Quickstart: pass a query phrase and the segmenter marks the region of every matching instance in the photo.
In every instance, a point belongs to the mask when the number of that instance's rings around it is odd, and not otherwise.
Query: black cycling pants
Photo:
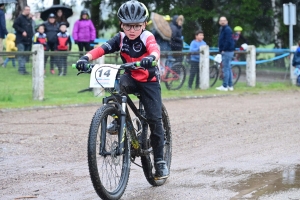
[[[162,107],[161,92],[161,88],[159,82],[139,82],[135,80],[128,74],[123,74],[120,78],[120,90],[128,94],[140,93],[140,99],[144,107],[148,121],[151,133],[150,138],[154,154],[154,160],[157,161],[163,159],[164,137],[164,133],[162,125]]]

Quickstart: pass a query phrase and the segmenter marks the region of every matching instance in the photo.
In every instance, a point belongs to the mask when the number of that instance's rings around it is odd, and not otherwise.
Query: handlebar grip
[[[157,65],[157,62],[156,61],[152,61],[152,65],[153,67]],[[135,63],[137,67],[140,67],[140,62],[137,62]]]
[[[72,68],[75,69],[76,69],[76,64],[72,64]],[[90,68],[92,68],[90,67],[94,65],[91,64],[87,64],[87,67]]]

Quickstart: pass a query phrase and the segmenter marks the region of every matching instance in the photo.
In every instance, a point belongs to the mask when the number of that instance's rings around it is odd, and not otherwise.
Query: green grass
[[[18,74],[17,69],[12,67],[10,62],[6,68],[0,68],[1,71],[0,76],[0,109],[33,107],[52,106],[70,105],[79,104],[88,104],[101,103],[101,97],[94,97],[93,92],[78,93],[78,91],[89,87],[89,75],[85,74],[76,77],[77,70],[69,68],[67,76],[60,77],[56,75],[52,75],[46,70],[45,87],[45,98],[43,101],[33,100],[32,95],[32,75],[23,76]],[[247,87],[245,83],[238,83],[235,87],[235,91],[230,93],[226,93],[215,90],[215,87],[205,90],[187,90],[187,78],[184,85],[180,90],[171,91],[167,90],[164,83],[161,83],[162,89],[162,97],[166,99],[185,97],[190,97],[211,96],[229,94],[240,94],[251,93],[256,94],[265,91],[279,91],[298,90],[298,87],[294,86],[287,82],[285,83],[276,82],[267,84],[263,83],[257,83],[256,87]],[[31,73],[31,66],[27,65],[27,70]],[[221,85],[221,81],[218,81],[215,86]]]

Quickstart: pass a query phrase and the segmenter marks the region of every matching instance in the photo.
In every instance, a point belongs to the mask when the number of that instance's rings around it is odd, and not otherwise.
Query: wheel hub
[[[118,143],[117,141],[114,141],[111,146],[111,154],[112,164],[116,165],[115,166],[119,165],[120,161],[120,157],[122,156],[117,156],[116,153],[117,155]]]

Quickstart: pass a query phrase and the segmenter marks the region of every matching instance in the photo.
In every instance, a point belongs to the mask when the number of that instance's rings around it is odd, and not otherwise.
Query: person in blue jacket
[[[192,54],[190,60],[191,67],[190,70],[190,75],[188,83],[188,89],[192,89],[192,85],[195,77],[196,75],[196,83],[195,88],[198,89],[199,87],[199,69],[200,55],[198,54]],[[207,42],[203,41],[204,37],[204,34],[202,30],[197,30],[195,33],[195,39],[191,42],[189,50],[192,52],[199,52],[200,50],[200,46],[206,45],[206,43]]]
[[[296,75],[297,76],[296,83],[297,86],[300,86],[300,41],[298,41],[298,47],[295,52],[294,55],[292,62],[292,66],[295,67],[294,71],[294,75]]]
[[[222,57],[222,61],[223,69],[222,67],[223,73],[223,84],[219,87],[215,88],[218,90],[223,91],[233,91],[232,75],[231,68],[231,61],[234,55],[235,45],[235,43],[233,39],[233,34],[232,30],[228,24],[227,18],[223,16],[219,18],[219,23],[221,26],[220,33],[218,42],[219,48],[219,52],[221,53]]]

